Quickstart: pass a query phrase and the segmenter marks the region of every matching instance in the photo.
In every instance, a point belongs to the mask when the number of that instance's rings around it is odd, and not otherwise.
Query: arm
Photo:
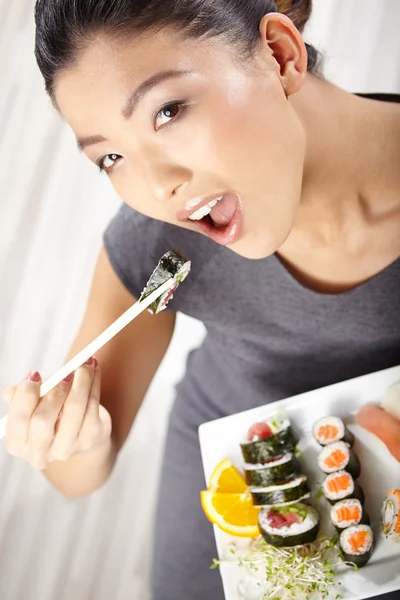
[[[112,435],[103,446],[85,454],[78,454],[67,461],[53,463],[45,470],[45,474],[51,483],[66,496],[79,497],[87,495],[105,483],[112,471],[118,453],[125,441],[151,381],[158,368],[171,340],[175,323],[175,314],[168,311],[153,316],[146,312],[132,322],[95,355],[101,365],[101,403],[111,415],[112,423]],[[119,280],[114,271],[103,248],[100,253],[84,317],[80,329],[67,358],[72,358],[136,301]]]

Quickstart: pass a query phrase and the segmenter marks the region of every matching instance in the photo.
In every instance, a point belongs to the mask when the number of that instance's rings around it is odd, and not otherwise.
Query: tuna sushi
[[[313,427],[313,433],[314,437],[319,444],[323,446],[335,442],[342,441],[346,443],[351,447],[354,443],[354,436],[346,427],[341,419],[337,417],[324,417],[316,422]]]
[[[316,538],[318,534],[320,517],[317,511],[312,507],[305,504],[300,503],[285,507],[272,507],[261,510],[259,516],[259,528],[260,532],[267,543],[276,547],[295,546],[313,542]]]
[[[341,470],[346,470],[355,480],[359,477],[361,470],[360,463],[357,456],[355,454],[346,443],[339,441],[340,442],[335,442],[324,447],[319,454],[318,459],[319,468],[325,473],[329,474]]]
[[[286,453],[293,451],[299,441],[299,439],[293,430],[288,420],[279,421],[275,419],[270,421],[256,423],[248,430],[247,439],[244,443],[240,444],[244,461],[250,464],[260,464],[282,456]]]
[[[333,504],[340,500],[356,498],[363,504],[365,499],[363,489],[357,484],[355,482],[352,476],[346,471],[340,471],[327,475],[322,483],[322,491],[326,499],[327,499]]]
[[[187,258],[177,251],[169,251],[162,257],[150,278],[139,299],[142,300],[148,296],[159,287],[165,283],[168,279],[173,278],[174,282],[169,289],[148,308],[150,313],[155,314],[160,312],[165,309],[168,303],[172,298],[179,284],[186,278],[190,271],[191,267],[191,263]]]
[[[300,472],[300,464],[291,452],[284,455],[284,456],[263,464],[244,464],[244,470],[245,480],[249,487],[263,487],[271,485],[284,483],[296,477]]]
[[[355,498],[342,500],[332,506],[330,515],[332,523],[339,531],[359,524],[369,524],[369,518],[364,508],[359,500]]]
[[[285,484],[265,487],[252,487],[250,490],[253,500],[254,505],[259,506],[283,506],[295,503],[310,496],[310,490],[306,476],[301,475]]]
[[[343,559],[348,563],[351,563],[359,568],[365,566],[370,559],[372,555],[374,544],[374,539],[372,529],[367,525],[355,525],[344,530],[340,536],[340,545]]]
[[[388,491],[387,496],[382,508],[382,524],[384,536],[390,537],[395,541],[400,542],[400,490],[393,489]]]

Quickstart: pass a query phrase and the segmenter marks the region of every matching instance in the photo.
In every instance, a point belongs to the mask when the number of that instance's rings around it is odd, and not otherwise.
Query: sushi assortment
[[[260,532],[267,543],[277,547],[288,547],[302,545],[315,541],[319,530],[320,516],[313,507],[303,502],[310,497],[310,488],[306,476],[301,473],[301,466],[294,454],[299,439],[288,420],[276,418],[268,421],[255,423],[248,431],[246,440],[240,446],[245,463],[244,468],[245,480],[249,487],[254,506],[262,508],[259,514],[258,524]]]
[[[363,567],[371,558],[374,546],[374,538],[372,530],[369,525],[369,517],[364,508],[365,495],[363,490],[356,481],[361,472],[360,462],[353,449],[354,436],[346,427],[342,420],[337,417],[326,417],[314,423],[313,432],[314,438],[323,447],[318,456],[318,465],[321,471],[326,474],[321,489],[324,496],[332,505],[330,515],[332,523],[340,533],[339,543],[343,559],[359,568]]]
[[[393,541],[400,542],[400,490],[394,489],[388,491],[387,495],[382,508],[382,527],[384,535],[388,538],[391,538]]]

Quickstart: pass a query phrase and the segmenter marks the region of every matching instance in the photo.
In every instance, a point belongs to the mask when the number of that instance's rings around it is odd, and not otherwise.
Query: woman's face
[[[100,37],[81,53],[76,64],[58,74],[55,90],[56,102],[90,160],[105,170],[115,189],[125,203],[144,215],[208,235],[217,242],[248,258],[263,258],[275,252],[283,243],[291,231],[300,197],[305,148],[305,136],[298,117],[287,99],[277,65],[267,45],[262,42],[251,68],[244,68],[237,53],[220,39],[184,41],[171,32],[165,31],[154,35],[142,35],[128,42]]]

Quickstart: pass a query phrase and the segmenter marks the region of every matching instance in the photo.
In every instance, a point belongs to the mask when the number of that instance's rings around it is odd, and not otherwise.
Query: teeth
[[[221,200],[222,200],[223,196],[211,201],[206,205],[205,205],[199,209],[190,216],[189,217],[190,220],[200,220],[211,212],[212,208]]]

